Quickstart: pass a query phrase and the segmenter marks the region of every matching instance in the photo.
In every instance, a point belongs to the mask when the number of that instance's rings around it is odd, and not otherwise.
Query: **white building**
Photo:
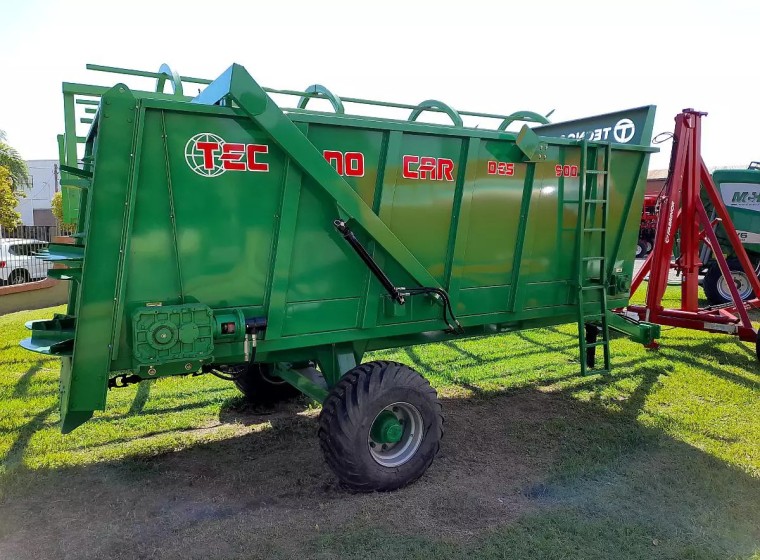
[[[58,164],[58,160],[30,160],[26,162],[30,172],[30,181],[29,186],[25,191],[26,197],[21,199],[16,209],[21,216],[22,225],[54,226],[56,222],[51,210],[51,200],[54,194],[60,189]]]

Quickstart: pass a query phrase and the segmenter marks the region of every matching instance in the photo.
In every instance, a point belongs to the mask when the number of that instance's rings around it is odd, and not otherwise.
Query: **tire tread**
[[[437,393],[425,378],[404,364],[381,360],[362,364],[347,372],[330,392],[324,403],[319,419],[318,437],[326,461],[344,486],[359,492],[384,491],[394,490],[417,480],[432,463],[440,448],[440,440],[443,435],[443,419]],[[424,399],[429,401],[435,413],[429,430],[437,430],[432,435],[435,439],[422,463],[410,475],[400,480],[396,469],[395,476],[377,480],[370,479],[352,452],[353,438],[362,420],[362,407],[385,391],[396,387],[403,387],[416,392]],[[422,418],[426,423],[431,419]]]

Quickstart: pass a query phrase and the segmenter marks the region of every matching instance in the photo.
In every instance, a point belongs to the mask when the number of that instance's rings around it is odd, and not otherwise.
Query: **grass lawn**
[[[711,559],[760,557],[760,369],[754,347],[729,337],[665,328],[659,350],[648,350],[621,337],[612,340],[613,374],[580,378],[575,325],[380,352],[369,357],[403,361],[428,376],[443,398],[447,429],[441,453],[428,473],[414,485],[391,494],[353,495],[340,489],[321,458],[316,437],[317,408],[303,399],[268,410],[246,410],[232,384],[210,376],[169,378],[109,392],[108,409],[66,437],[59,433],[57,406],[58,362],[18,348],[26,320],[50,317],[56,308],[0,316],[0,559],[29,558],[466,558],[566,559],[573,558]]]

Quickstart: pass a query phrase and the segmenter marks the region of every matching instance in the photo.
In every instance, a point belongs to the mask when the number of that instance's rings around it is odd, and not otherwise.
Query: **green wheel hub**
[[[377,443],[386,444],[398,443],[402,439],[403,433],[403,427],[396,416],[390,411],[384,410],[376,419],[373,424],[370,432],[372,440]]]
[[[417,407],[407,402],[395,402],[385,407],[375,418],[369,431],[368,438],[368,447],[371,456],[379,465],[390,468],[395,468],[409,461],[413,457],[420,445],[424,436],[424,431],[422,415]]]

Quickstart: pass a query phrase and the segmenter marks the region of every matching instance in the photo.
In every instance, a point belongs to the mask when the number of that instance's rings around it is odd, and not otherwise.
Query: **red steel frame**
[[[685,108],[676,118],[676,122],[668,177],[661,203],[653,249],[631,284],[631,295],[635,292],[646,276],[650,273],[645,305],[628,305],[627,312],[634,313],[642,320],[662,325],[738,335],[742,341],[756,342],[757,334],[749,318],[747,309],[760,307],[760,301],[756,298],[747,302],[742,302],[731,276],[729,268],[714,231],[715,223],[711,223],[700,197],[701,188],[707,193],[717,213],[718,223],[722,224],[732,247],[753,288],[754,294],[760,295],[760,283],[731,221],[725,206],[702,158],[700,150],[701,134],[701,117],[707,114]],[[698,304],[698,278],[700,267],[699,252],[702,241],[709,245],[732,294],[733,305],[701,308]],[[682,274],[680,309],[663,309],[662,301],[671,267]],[[676,235],[680,230],[679,257],[671,263]]]

